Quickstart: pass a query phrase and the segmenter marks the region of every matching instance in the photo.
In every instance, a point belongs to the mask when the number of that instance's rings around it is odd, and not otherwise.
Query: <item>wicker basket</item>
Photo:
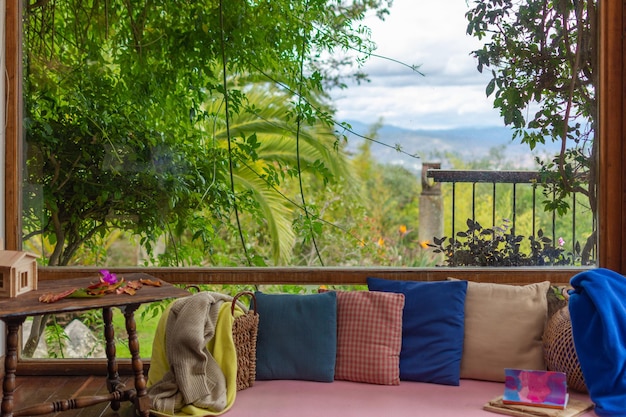
[[[587,389],[574,345],[569,309],[565,306],[554,313],[547,323],[543,338],[544,357],[548,370],[561,372],[565,372],[568,385],[573,390],[586,393]]]
[[[233,325],[233,338],[236,350],[237,358],[237,390],[239,391],[253,386],[256,376],[256,346],[259,320],[259,316],[256,310],[256,300],[253,292],[245,291],[237,294],[233,299],[231,308],[231,312],[234,316],[236,302],[239,297],[246,295],[251,297],[251,307],[248,313],[235,318]]]

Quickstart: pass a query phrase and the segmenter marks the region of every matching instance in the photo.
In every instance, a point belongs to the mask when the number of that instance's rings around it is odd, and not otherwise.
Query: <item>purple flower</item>
[[[565,242],[563,238],[561,237],[559,237],[558,242],[559,246],[561,246],[561,247],[565,245]]]
[[[112,285],[117,283],[118,281],[116,275],[117,274],[111,273],[107,270],[100,270],[101,275],[102,273],[101,281],[107,284]]]

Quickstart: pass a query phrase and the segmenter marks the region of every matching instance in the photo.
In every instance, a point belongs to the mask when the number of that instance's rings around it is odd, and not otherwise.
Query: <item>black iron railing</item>
[[[491,225],[485,225],[495,228],[499,226],[498,222],[504,218],[508,219],[513,230],[518,232],[518,207],[521,203],[518,191],[523,187],[530,187],[532,191],[532,201],[531,205],[532,225],[530,230],[523,232],[536,237],[539,229],[557,245],[561,242],[567,242],[573,253],[580,252],[582,246],[588,246],[589,235],[594,235],[596,228],[595,219],[585,220],[584,230],[580,230],[577,221],[578,212],[584,200],[576,193],[572,193],[570,207],[565,217],[557,215],[556,210],[548,214],[551,219],[550,224],[538,224],[538,214],[545,211],[542,203],[539,199],[546,199],[540,184],[540,173],[536,171],[500,171],[478,170],[446,170],[438,168],[439,164],[424,164],[423,181],[430,179],[437,186],[430,184],[428,192],[442,192],[436,187],[445,184],[451,184],[451,208],[443,207],[444,213],[450,213],[451,219],[451,236],[456,236],[457,218],[460,206],[467,212],[467,206],[471,205],[471,219],[475,222],[477,215],[477,184],[491,184]],[[509,213],[498,213],[496,205],[498,192],[502,184],[509,184],[512,196],[511,209]],[[462,186],[471,186],[471,201],[458,201],[458,189]],[[564,239],[561,234],[557,234],[557,225],[571,224],[571,230]],[[584,239],[582,245],[578,242],[580,238]],[[525,207],[528,207],[528,202],[524,200]],[[523,198],[528,198],[527,191]],[[481,197],[485,195],[484,190]]]

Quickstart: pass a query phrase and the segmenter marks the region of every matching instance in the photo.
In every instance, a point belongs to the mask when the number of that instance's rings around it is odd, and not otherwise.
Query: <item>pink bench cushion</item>
[[[494,417],[498,415],[482,409],[485,403],[503,393],[503,383],[469,380],[461,380],[460,386],[454,386],[404,381],[396,386],[375,385],[345,381],[336,381],[329,383],[298,381],[272,380],[274,381],[257,381],[253,387],[238,392],[234,405],[228,413],[228,417],[320,417],[353,417],[376,416],[411,417],[423,416],[434,417],[468,417],[487,416]],[[573,398],[588,399],[588,397],[574,392],[569,392]],[[583,415],[589,417],[596,416],[592,411]]]

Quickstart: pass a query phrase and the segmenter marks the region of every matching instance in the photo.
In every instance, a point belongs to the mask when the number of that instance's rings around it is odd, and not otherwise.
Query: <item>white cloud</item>
[[[358,86],[353,84],[346,90],[334,92],[333,97],[339,120],[356,120],[373,124],[381,117],[385,123],[414,129],[471,126],[502,126],[497,110],[493,109],[492,99],[485,96],[485,88],[489,80],[489,74],[480,74],[476,68],[476,62],[469,52],[482,46],[476,39],[466,34],[467,23],[465,14],[469,8],[464,0],[394,0],[390,15],[382,22],[374,18],[366,20],[372,31],[372,37],[378,46],[376,53],[411,65],[418,65],[422,76],[397,63],[374,57],[370,59],[363,69],[369,76],[371,82]]]

